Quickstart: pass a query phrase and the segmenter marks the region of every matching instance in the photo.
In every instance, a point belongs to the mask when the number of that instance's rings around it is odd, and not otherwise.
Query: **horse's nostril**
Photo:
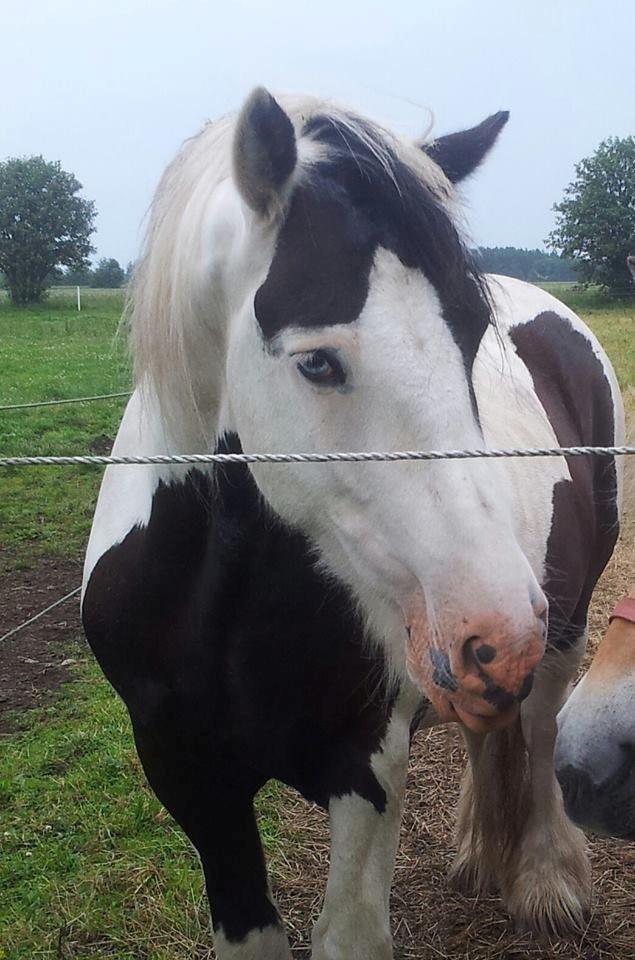
[[[473,637],[467,642],[472,646],[473,646],[476,657],[481,664],[489,664],[496,658],[496,649],[491,645],[486,643],[482,643],[478,646],[475,645],[479,642],[479,637]]]
[[[523,662],[516,663],[515,657],[506,644],[498,645],[487,640],[493,638],[484,631],[479,634],[472,634],[465,642],[463,650],[463,663],[467,675],[461,679],[474,689],[474,681],[478,679],[484,687],[481,697],[502,710],[525,700],[531,692],[534,680],[533,670],[523,670]],[[522,670],[520,676],[516,670]],[[472,677],[468,682],[467,677]]]

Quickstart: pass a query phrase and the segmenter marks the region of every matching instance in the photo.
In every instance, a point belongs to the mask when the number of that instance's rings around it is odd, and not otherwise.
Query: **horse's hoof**
[[[584,930],[590,913],[592,888],[590,867],[584,834],[563,817],[562,829],[537,838],[540,828],[533,829],[525,836],[520,854],[514,866],[513,877],[505,885],[504,898],[506,906],[520,929],[529,930],[542,937],[567,936]]]

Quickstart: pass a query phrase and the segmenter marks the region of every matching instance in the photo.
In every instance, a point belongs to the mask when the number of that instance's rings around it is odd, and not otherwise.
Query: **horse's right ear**
[[[297,161],[297,153],[295,133],[291,120],[277,102],[266,89],[259,87],[252,92],[242,108],[237,120],[233,144],[233,166],[235,181],[242,197],[249,207],[262,216],[269,216],[279,207],[281,192],[295,168]]]
[[[440,137],[430,144],[422,146],[425,151],[442,169],[451,182],[456,183],[468,176],[478,167],[495,143],[500,132],[509,119],[509,111],[499,111],[476,126],[464,131]]]

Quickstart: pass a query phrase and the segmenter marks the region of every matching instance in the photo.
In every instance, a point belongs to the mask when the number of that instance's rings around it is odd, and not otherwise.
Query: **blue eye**
[[[345,382],[346,376],[344,370],[335,353],[328,350],[320,349],[305,355],[297,364],[299,372],[310,382],[322,385],[340,386]]]

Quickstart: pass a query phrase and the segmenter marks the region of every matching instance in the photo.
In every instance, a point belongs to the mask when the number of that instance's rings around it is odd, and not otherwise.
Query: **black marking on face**
[[[269,339],[286,326],[312,327],[352,322],[358,318],[367,299],[370,273],[376,251],[380,246],[394,253],[406,267],[420,270],[432,284],[440,299],[444,317],[463,356],[475,411],[476,404],[471,386],[471,370],[478,347],[491,318],[483,281],[440,198],[398,157],[377,130],[368,125],[365,131],[369,142],[336,120],[318,115],[308,122],[303,133],[328,147],[329,158],[312,166],[305,182],[296,188],[286,219],[280,231],[275,253],[267,278],[255,296],[255,312],[264,336]],[[389,158],[389,171],[377,158],[378,152]]]
[[[369,276],[378,240],[377,233],[366,217],[351,205],[342,186],[323,177],[316,178],[316,184],[298,187],[293,196],[287,217],[279,233],[275,255],[265,282],[255,294],[255,313],[265,338],[270,339],[287,326],[313,328],[328,325],[350,323],[357,319],[365,304],[369,287]]]
[[[502,712],[507,710],[517,702],[520,702],[526,698],[531,690],[533,685],[533,674],[528,675],[525,679],[518,694],[514,695],[498,684],[494,682],[490,676],[483,670],[479,667],[477,667],[479,677],[484,686],[483,699],[490,703]],[[489,644],[483,644],[480,649],[485,646],[488,651],[492,650],[494,655],[482,662],[489,663],[495,658],[496,652]],[[477,650],[477,658],[479,659]]]
[[[459,685],[452,671],[448,654],[436,648],[429,649],[429,656],[434,669],[432,679],[436,686],[442,689],[454,692],[458,691]]]
[[[517,701],[516,697],[499,685],[494,683],[490,678],[483,674],[481,675],[485,683],[485,689],[482,695],[483,699],[490,703],[502,712],[510,708]]]
[[[548,644],[563,650],[575,643],[585,628],[587,611],[593,589],[612,553],[619,531],[616,470],[614,457],[572,457],[567,460],[572,480],[561,480],[554,486],[552,522],[545,562],[547,574],[543,588],[549,602]],[[551,311],[545,311],[526,323],[513,328],[509,334],[518,355],[528,368],[538,397],[561,445],[612,445],[615,441],[614,407],[610,386],[602,365],[585,336],[574,328],[569,320]]]

